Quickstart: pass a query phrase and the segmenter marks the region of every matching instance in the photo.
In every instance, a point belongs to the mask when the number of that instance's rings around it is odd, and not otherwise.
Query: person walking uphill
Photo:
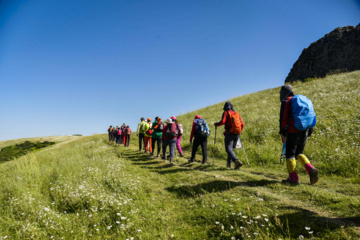
[[[207,139],[210,134],[207,124],[204,118],[202,120],[200,115],[196,115],[193,122],[191,134],[190,139],[190,145],[192,144],[192,140],[194,137],[194,143],[192,149],[192,154],[190,160],[189,158],[189,162],[194,162],[197,149],[201,144],[203,160],[202,158],[202,164],[206,164],[207,162]]]
[[[137,131],[137,135],[139,139],[139,151],[143,150],[142,149],[142,144],[144,144],[144,149],[145,147],[144,139],[145,135],[145,126],[146,124],[144,116],[143,118],[142,116],[141,121],[138,125]]]
[[[147,122],[145,125],[145,136],[144,140],[145,144],[145,152],[149,152],[150,154],[152,151],[152,132],[151,128],[152,126],[151,122],[151,118],[149,118],[148,117]]]
[[[236,146],[238,139],[239,141],[240,134],[244,126],[243,122],[240,116],[240,114],[235,111],[231,102],[226,102],[223,108],[224,111],[222,117],[221,121],[213,124],[217,127],[225,124],[225,130],[224,134],[225,138],[225,148],[228,156],[227,161],[227,167],[231,169],[231,163],[234,162],[235,164],[235,170],[238,170],[243,164],[238,158],[235,153],[234,150]]]
[[[126,134],[126,147],[129,147],[131,136],[131,130],[129,126],[127,126],[125,134]]]
[[[180,157],[183,157],[183,152],[181,148],[180,141],[181,143],[181,139],[183,132],[183,127],[181,123],[179,123],[179,121],[175,118],[177,117],[171,117],[172,120],[175,121],[176,124],[178,125],[180,134],[178,138],[177,137],[176,147],[179,153]]]
[[[162,137],[162,133],[164,128],[164,124],[162,122],[160,117],[155,117],[155,120],[152,125],[152,131],[153,129],[152,138],[152,150],[151,154],[154,155],[155,149],[155,143],[157,146],[157,155],[158,159],[160,157]]]
[[[124,147],[126,147],[127,141],[126,143],[127,139],[126,137],[127,127],[125,123],[123,123],[123,125],[121,127],[122,133],[121,137],[122,137]]]
[[[107,131],[108,131],[108,133],[109,143],[111,141],[111,137],[112,137],[111,133],[112,129],[112,125],[110,125],[110,126]]]
[[[170,119],[168,119],[163,122],[167,125],[165,126],[164,127],[162,137],[163,147],[162,151],[163,149],[162,159],[166,160],[166,148],[169,144],[170,151],[169,158],[170,163],[172,163],[173,162],[175,146],[180,133],[178,125]]]
[[[286,144],[286,162],[289,174],[288,179],[281,181],[284,183],[289,183],[295,185],[299,185],[299,179],[296,170],[296,159],[304,166],[310,177],[310,183],[315,184],[318,180],[318,169],[314,168],[308,159],[303,153],[306,141],[309,136],[311,136],[313,129],[316,123],[316,116],[311,101],[303,95],[294,95],[293,89],[291,85],[285,85],[281,87],[280,94],[281,107],[280,112],[280,131],[282,142]],[[300,110],[308,114],[302,115],[298,114]],[[306,119],[303,119],[305,115]]]

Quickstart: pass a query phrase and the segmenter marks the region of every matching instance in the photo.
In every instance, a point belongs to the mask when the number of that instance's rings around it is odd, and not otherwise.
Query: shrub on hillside
[[[34,142],[26,141],[23,143],[5,147],[0,151],[0,161],[8,161],[26,154],[33,151],[55,144],[55,142],[43,141],[45,142]]]

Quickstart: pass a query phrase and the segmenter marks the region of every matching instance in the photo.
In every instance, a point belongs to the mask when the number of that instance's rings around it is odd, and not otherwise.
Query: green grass
[[[189,134],[193,117],[199,113],[210,123],[217,121],[221,118],[223,103],[180,116],[185,132],[182,143],[185,158],[177,158],[174,165],[137,150],[137,137],[133,136],[130,148],[117,147],[107,142],[107,134],[73,139],[45,150],[32,153],[0,165],[0,239],[132,239],[251,239],[299,239],[300,234],[307,239],[360,239],[360,221],[359,152],[359,125],[355,120],[359,120],[359,71],[293,85],[296,92],[306,95],[313,100],[319,121],[314,134],[309,140],[305,153],[320,171],[320,181],[314,186],[308,185],[309,179],[302,167],[298,166],[301,185],[296,187],[284,186],[280,182],[287,175],[285,165],[279,165],[281,144],[278,134],[279,88],[264,91],[232,99],[235,108],[242,115],[245,125],[242,140],[252,167],[244,166],[238,171],[225,169],[226,156],[223,144],[224,138],[218,128],[217,142],[214,147],[214,127],[208,144],[209,152],[209,162],[213,162],[212,153],[215,149],[214,165],[200,165],[200,153],[197,162],[189,164],[186,159],[190,157]],[[236,150],[239,157],[245,162],[243,151]]]

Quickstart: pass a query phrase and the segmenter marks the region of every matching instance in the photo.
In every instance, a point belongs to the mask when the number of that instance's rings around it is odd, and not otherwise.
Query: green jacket
[[[155,129],[152,134],[152,138],[161,138],[162,136],[162,131],[158,131]],[[152,126],[156,126],[157,125],[157,121],[154,121],[152,124]]]
[[[139,123],[138,126],[137,130],[137,134],[141,133],[145,133],[146,130],[141,130],[144,128],[141,126],[147,123],[144,121],[143,121]]]

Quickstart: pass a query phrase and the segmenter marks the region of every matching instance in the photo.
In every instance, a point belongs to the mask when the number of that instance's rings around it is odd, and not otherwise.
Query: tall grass
[[[296,94],[303,94],[310,98],[313,102],[318,121],[314,133],[307,141],[305,152],[314,166],[320,169],[321,174],[351,177],[359,177],[360,169],[360,86],[360,71],[328,76],[322,79],[305,83],[297,82],[292,85]],[[278,165],[282,146],[279,135],[279,114],[280,110],[279,87],[230,99],[236,111],[240,113],[245,125],[241,137],[247,154],[252,166],[266,166],[279,169]],[[217,135],[216,144],[214,144],[215,129],[213,123],[220,120],[223,112],[222,108],[225,102],[222,102],[178,117],[184,128],[183,145],[186,150],[190,148],[188,142],[194,117],[199,114],[206,119],[212,132],[208,140],[208,146],[210,158],[214,152],[216,157],[224,159],[223,164],[225,165],[226,153],[224,149],[224,139],[221,128],[217,128]],[[245,157],[241,150],[237,150],[240,158],[245,162]]]

